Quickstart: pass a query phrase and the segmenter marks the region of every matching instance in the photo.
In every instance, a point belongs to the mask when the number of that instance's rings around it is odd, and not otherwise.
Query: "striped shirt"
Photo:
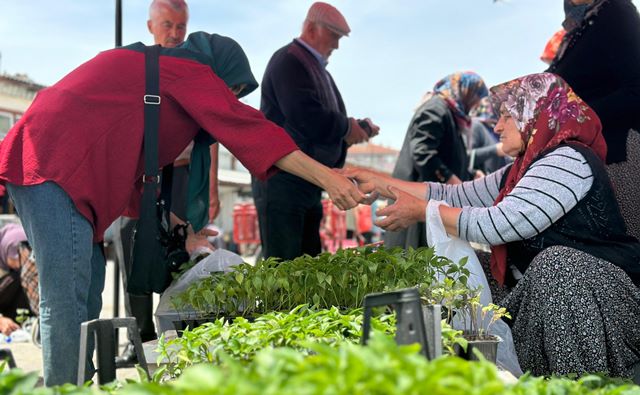
[[[444,200],[451,206],[462,208],[458,223],[458,231],[460,239],[492,245],[498,245],[520,240],[528,239],[542,232],[563,216],[587,195],[593,184],[593,174],[591,168],[583,155],[569,146],[561,146],[534,162],[509,194],[498,204],[492,205],[499,193],[500,183],[508,166],[482,178],[456,185],[429,183],[427,199]]]

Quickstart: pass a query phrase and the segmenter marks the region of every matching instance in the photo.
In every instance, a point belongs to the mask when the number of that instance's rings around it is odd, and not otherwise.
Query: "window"
[[[13,115],[9,113],[0,112],[0,140],[4,139],[4,138],[11,127],[12,127],[13,123]]]

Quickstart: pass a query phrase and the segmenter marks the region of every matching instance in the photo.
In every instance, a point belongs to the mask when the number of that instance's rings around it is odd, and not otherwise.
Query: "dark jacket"
[[[444,99],[439,96],[435,95],[420,106],[414,115],[407,130],[401,151],[392,175],[396,178],[411,181],[422,181],[445,182],[453,175],[457,175],[460,179],[464,181],[470,178],[467,170],[468,164],[468,159],[463,137],[460,133],[453,115]]]
[[[416,111],[409,125],[401,151],[392,175],[396,178],[411,181],[423,181],[446,182],[452,175],[456,175],[464,181],[470,178],[467,170],[468,164],[468,158],[463,138],[459,131],[454,117],[447,104],[441,97],[436,95],[421,105]],[[424,222],[419,222],[403,230],[395,232],[386,232],[384,237],[385,245],[389,247],[399,246],[404,248],[426,246],[426,230]]]
[[[603,126],[603,133],[608,146],[607,164],[626,160],[626,140],[629,129],[640,130],[640,17],[631,0],[606,0],[596,14],[589,16],[580,27],[569,33],[567,37],[567,48],[563,55],[560,52],[547,71],[560,75],[587,104],[592,107],[600,118]]]
[[[349,127],[349,123],[344,104],[338,89],[330,75],[307,49],[295,41],[278,50],[272,57],[267,66],[262,83],[261,110],[269,120],[284,128],[294,140],[301,150],[316,160],[330,167],[341,167],[346,157],[347,146],[344,139]]]

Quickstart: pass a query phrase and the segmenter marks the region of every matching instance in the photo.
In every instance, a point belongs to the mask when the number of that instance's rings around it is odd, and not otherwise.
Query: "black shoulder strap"
[[[173,164],[164,166],[161,178],[159,174],[159,147],[158,138],[159,120],[161,99],[159,88],[159,61],[160,45],[156,45],[145,48],[145,89],[144,102],[145,106],[144,115],[144,138],[143,142],[145,165],[143,180],[144,187],[142,202],[156,202],[159,190],[160,202],[165,208],[164,212],[167,216],[166,223],[170,223],[168,216],[171,206],[171,191],[173,172]],[[160,189],[160,180],[162,183]]]
[[[158,138],[159,120],[161,99],[159,88],[159,59],[160,45],[156,45],[145,48],[145,82],[144,109],[144,137],[143,141],[144,155],[143,194],[141,210],[151,210],[143,205],[146,202],[156,202],[160,186],[159,163],[159,147]],[[161,202],[163,200],[168,212],[170,205],[170,197],[172,168],[163,170],[162,185],[162,192],[170,191],[161,197]],[[152,214],[149,215],[155,215],[155,209]]]

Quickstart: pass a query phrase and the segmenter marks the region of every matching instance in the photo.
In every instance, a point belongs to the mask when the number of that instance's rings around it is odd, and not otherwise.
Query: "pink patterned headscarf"
[[[590,148],[601,160],[605,160],[607,150],[605,141],[601,131],[601,123],[595,112],[583,101],[576,94],[561,77],[550,73],[539,73],[525,76],[490,88],[490,98],[495,109],[505,109],[515,121],[525,144],[525,151],[516,158],[507,176],[506,183],[495,201],[494,205],[501,201],[517,184],[533,161],[542,153],[564,143],[578,143]],[[507,264],[507,250],[505,245],[492,246],[491,267],[492,273],[499,283],[504,283]]]

